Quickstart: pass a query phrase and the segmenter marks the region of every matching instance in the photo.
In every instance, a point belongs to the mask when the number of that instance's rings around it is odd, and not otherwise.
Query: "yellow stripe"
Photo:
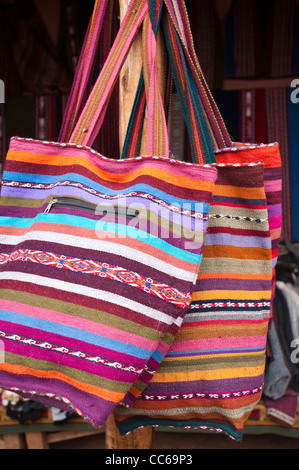
[[[251,352],[247,353],[231,354],[223,354],[219,355],[219,354],[199,356],[185,357],[186,356],[171,358],[173,357],[165,357],[163,360],[164,363],[170,363],[179,361],[202,360],[218,358],[235,358],[247,356],[245,357],[251,357],[263,355],[264,357],[264,351],[262,352]],[[159,372],[158,370],[157,375]]]
[[[155,383],[168,383],[183,382],[187,381],[189,382],[201,380],[207,381],[212,380],[210,381],[225,379],[230,379],[246,377],[255,377],[264,374],[264,365],[257,367],[248,367],[231,369],[211,370],[198,371],[178,372],[171,373],[171,372],[155,374],[150,382]]]
[[[248,296],[253,301],[258,301],[262,299],[265,300],[271,300],[271,290],[261,291],[243,291],[239,290],[234,291],[226,290],[212,290],[210,291],[198,292],[194,292],[192,297],[192,301],[212,300],[216,299],[221,300],[221,299],[230,300],[232,299],[237,300],[248,300]]]

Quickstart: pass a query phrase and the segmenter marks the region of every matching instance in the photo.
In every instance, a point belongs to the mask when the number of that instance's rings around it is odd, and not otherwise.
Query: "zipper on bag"
[[[53,206],[60,207],[64,207],[81,209],[89,211],[95,213],[100,216],[104,216],[108,215],[128,218],[129,219],[133,219],[139,216],[140,212],[135,209],[134,213],[128,212],[129,208],[127,207],[110,206],[98,205],[91,203],[71,198],[63,197],[65,198],[55,198],[50,201],[44,212],[46,215],[50,212]]]

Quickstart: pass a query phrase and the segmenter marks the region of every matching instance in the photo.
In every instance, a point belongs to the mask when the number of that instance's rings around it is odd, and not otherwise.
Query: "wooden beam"
[[[121,436],[116,426],[114,416],[115,415],[111,414],[108,419],[106,424],[105,441],[105,449],[150,449],[152,444],[152,428],[149,427],[138,430],[136,430],[125,436]]]

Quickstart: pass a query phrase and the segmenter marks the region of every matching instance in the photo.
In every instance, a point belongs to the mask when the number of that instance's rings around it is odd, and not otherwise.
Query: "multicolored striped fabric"
[[[5,351],[5,363],[0,363],[0,386],[68,410],[74,411],[100,427],[144,369],[161,340],[166,336],[164,347],[166,352],[180,325],[190,303],[202,257],[204,237],[207,227],[210,199],[217,173],[215,168],[178,162],[161,157],[146,157],[133,160],[112,160],[97,154],[94,150],[77,145],[35,141],[30,139],[12,138],[7,156],[2,186],[0,213],[0,339]]]
[[[262,394],[266,344],[272,293],[272,254],[267,202],[264,186],[264,166],[256,163],[242,164],[218,164],[218,176],[213,194],[208,228],[203,255],[203,259],[191,305],[176,338],[151,381],[137,399],[125,402],[130,408],[118,407],[116,416],[119,429],[122,435],[142,426],[169,426],[183,428],[203,428],[226,433],[235,439],[241,439],[243,426]],[[136,396],[140,393],[137,383],[130,392]]]
[[[218,163],[226,163],[230,162],[235,163],[249,163],[259,160],[263,162],[264,166],[264,184],[267,201],[270,234],[272,254],[272,287],[271,308],[275,294],[275,285],[276,277],[275,272],[279,251],[279,246],[281,238],[282,226],[282,161],[280,149],[280,145],[276,144],[260,145],[238,144],[240,150],[228,149],[216,153]]]

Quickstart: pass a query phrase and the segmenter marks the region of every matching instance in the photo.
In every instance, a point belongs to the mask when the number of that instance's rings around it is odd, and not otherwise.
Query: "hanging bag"
[[[0,206],[0,343],[4,353],[4,362],[0,364],[0,386],[49,405],[75,412],[96,426],[102,426],[107,418],[145,369],[151,376],[156,372],[147,365],[165,335],[169,335],[168,344],[180,326],[191,300],[201,260],[212,192],[217,174],[215,167],[177,162],[169,158],[166,122],[157,84],[157,73],[155,63],[155,37],[147,19],[149,3],[145,0],[132,0],[115,42],[103,69],[74,127],[70,126],[69,142],[44,142],[17,137],[11,139],[4,170]],[[104,157],[91,148],[102,124],[109,100],[123,62],[137,31],[144,23],[148,46],[146,51],[149,74],[148,117],[148,156],[127,160],[117,160]]]
[[[194,98],[182,108],[188,113],[189,134],[196,114],[204,114],[213,146],[208,155],[214,154],[217,165],[218,175],[214,189],[202,262],[191,304],[176,338],[154,376],[150,381],[144,372],[141,379],[133,386],[122,402],[128,407],[117,407],[116,418],[118,427],[122,435],[143,426],[166,426],[191,429],[201,428],[225,433],[234,439],[242,439],[244,426],[254,407],[261,398],[263,388],[267,335],[274,292],[274,272],[281,226],[281,161],[278,144],[263,145],[241,144],[236,143],[226,146],[222,131],[224,125],[206,84],[192,47],[192,40],[183,2],[165,1],[167,8],[164,18],[165,35],[171,60],[174,79],[182,104],[193,93]],[[195,159],[200,157],[192,152]]]

